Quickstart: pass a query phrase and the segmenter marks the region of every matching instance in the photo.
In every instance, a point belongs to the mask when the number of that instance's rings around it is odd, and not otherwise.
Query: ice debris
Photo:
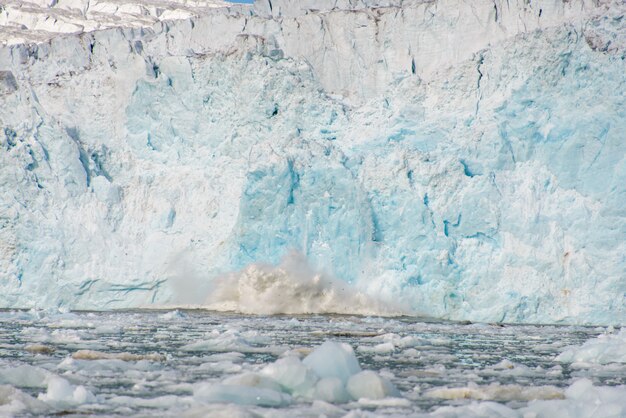
[[[120,353],[110,353],[93,350],[79,350],[72,354],[72,358],[78,360],[108,360],[115,359],[125,361],[138,361],[142,360],[157,361],[165,361],[166,357],[158,353],[142,354],[136,354],[124,352]]]
[[[461,418],[495,417],[518,418],[543,418],[566,417],[571,418],[624,417],[626,413],[626,386],[604,387],[594,386],[589,379],[579,379],[566,389],[563,395],[565,399],[551,399],[541,398],[537,400],[530,401],[527,406],[519,409],[514,409],[507,405],[490,401],[484,402],[474,402],[468,405],[456,407],[452,406],[441,407],[429,414],[416,415],[420,417]],[[510,394],[516,393],[523,399],[528,399],[528,395],[540,395],[541,392],[531,388],[521,388],[515,389]],[[500,393],[489,389],[482,391],[481,396],[486,397]],[[460,391],[456,395],[463,398],[464,392]],[[548,393],[555,393],[551,389]]]
[[[617,333],[605,333],[600,335],[596,338],[588,340],[580,346],[567,347],[561,354],[557,356],[556,360],[565,363],[588,363],[597,364],[620,363],[626,363],[626,327]]]
[[[47,405],[44,403],[32,397],[20,390],[10,385],[0,385],[0,417],[12,417],[21,413],[40,414],[47,409]]]
[[[362,371],[352,347],[346,344],[327,340],[302,360],[295,356],[284,357],[265,367],[257,373],[246,373],[228,378],[219,384],[209,383],[198,384],[194,389],[194,396],[204,402],[232,403],[246,405],[271,406],[285,406],[299,399],[310,401],[318,400],[333,403],[345,403],[351,401],[368,400],[375,401],[390,397],[401,397],[400,393],[390,381],[373,371],[368,370]]]
[[[49,378],[53,376],[49,371],[39,367],[28,365],[17,365],[17,366],[0,369],[0,384],[8,384],[14,386],[34,388],[39,387],[45,387]]]
[[[95,396],[82,385],[76,386],[70,384],[67,380],[57,376],[54,376],[48,380],[47,387],[47,392],[39,394],[38,399],[47,403],[57,406],[68,406],[81,404],[96,401]]]
[[[464,399],[487,400],[499,401],[504,402],[514,400],[518,400],[527,401],[541,399],[547,400],[552,399],[564,399],[563,391],[553,386],[533,386],[527,387],[514,384],[508,385],[502,385],[498,383],[483,386],[470,383],[467,387],[449,388],[445,387],[428,390],[425,395],[429,397],[445,399]]]

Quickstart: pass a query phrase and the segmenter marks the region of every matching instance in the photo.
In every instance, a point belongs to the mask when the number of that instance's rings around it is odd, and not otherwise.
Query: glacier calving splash
[[[213,8],[187,19],[55,36],[38,43],[17,43],[0,49],[0,307],[66,307],[82,309],[193,304],[202,306],[225,277],[259,290],[270,275],[267,265],[279,265],[307,262],[302,271],[332,283],[339,293],[374,299],[405,313],[478,321],[626,324],[626,52],[625,7],[622,1],[380,1],[302,2],[275,0],[248,6]],[[250,284],[252,272],[260,270],[259,282]]]

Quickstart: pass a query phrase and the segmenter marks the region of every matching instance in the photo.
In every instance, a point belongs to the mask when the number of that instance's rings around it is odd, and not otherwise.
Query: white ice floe
[[[175,310],[168,312],[161,315],[158,317],[162,320],[179,320],[188,318],[188,314],[185,313],[179,310]]]
[[[48,381],[53,375],[51,372],[39,367],[28,365],[18,365],[12,367],[0,368],[0,384],[8,384],[13,386],[26,387],[46,387]]]
[[[626,415],[626,386],[609,387],[605,386],[594,386],[589,379],[579,379],[563,392],[551,387],[524,387],[513,385],[499,387],[494,386],[479,388],[462,388],[457,391],[441,390],[440,395],[453,399],[457,399],[466,397],[482,399],[511,400],[530,400],[527,406],[519,409],[515,409],[503,404],[494,402],[474,402],[468,405],[458,407],[450,406],[442,407],[429,414],[418,415],[421,417],[469,418],[488,417],[515,418],[562,418],[595,418],[599,417],[610,418],[619,418]]]
[[[538,386],[502,385],[498,383],[484,386],[475,384],[471,384],[465,387],[455,388],[436,388],[428,391],[424,394],[429,397],[445,399],[470,399],[481,400],[506,401],[516,400],[527,401],[541,399],[564,399],[563,390],[553,386]]]
[[[362,371],[351,345],[331,341],[327,341],[315,349],[312,353],[305,357],[302,363],[313,370],[320,378],[329,377],[335,377],[340,379],[345,384],[351,376]]]
[[[370,370],[365,370],[351,376],[348,381],[346,387],[348,392],[352,398],[357,400],[366,399],[376,400],[391,397],[401,397],[400,392],[394,387],[392,383],[377,373]]]
[[[40,414],[47,410],[48,406],[43,402],[32,397],[20,390],[10,385],[0,385],[0,417],[13,417],[22,414]]]
[[[137,354],[124,352],[118,353],[112,353],[93,350],[79,350],[73,353],[71,357],[76,360],[108,360],[115,359],[125,361],[138,361],[142,360],[157,361],[161,362],[166,360],[165,356],[156,353],[144,354]]]
[[[271,407],[277,407],[286,406],[291,403],[291,397],[287,394],[274,390],[256,387],[215,384],[199,385],[194,391],[194,397],[201,401],[212,403],[229,403],[241,405],[255,405]]]
[[[605,333],[598,336],[597,338],[591,339],[579,346],[567,347],[562,353],[557,356],[556,360],[566,363],[583,363],[598,364],[621,363],[626,363],[626,327],[617,333]]]
[[[13,404],[16,402],[20,404],[25,404],[30,412],[36,411],[44,402],[54,407],[58,407],[73,406],[85,403],[94,402],[96,399],[94,395],[82,385],[73,385],[69,381],[42,368],[29,365],[20,365],[14,367],[4,368],[0,369],[0,384],[9,384],[7,385],[0,385],[0,415],[2,411],[2,396],[9,397],[4,401]],[[40,393],[37,401],[22,393],[16,389],[14,390],[8,389],[14,386],[32,388],[47,388],[46,392]]]
[[[386,398],[400,398],[401,394],[390,381],[373,371],[362,371],[353,350],[348,344],[327,341],[302,360],[295,356],[288,356],[266,366],[258,373],[246,373],[230,377],[219,383],[199,383],[194,390],[194,397],[203,402],[215,402],[265,406],[285,406],[291,404],[294,400],[321,401],[333,403],[345,403],[351,401],[376,402]],[[406,406],[404,401],[393,404]]]
[[[270,353],[278,355],[286,351],[287,348],[269,344],[271,342],[268,337],[252,331],[241,333],[235,329],[220,330],[216,329],[209,332],[206,338],[185,345],[180,348],[184,351],[195,352],[209,351],[207,352],[227,352],[250,353]]]
[[[38,399],[47,403],[57,406],[69,406],[82,404],[96,401],[95,395],[81,385],[76,386],[71,384],[67,380],[57,376],[47,379],[47,392],[39,394]]]

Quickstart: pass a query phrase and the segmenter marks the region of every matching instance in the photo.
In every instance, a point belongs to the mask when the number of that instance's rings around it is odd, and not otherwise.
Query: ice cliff
[[[369,298],[412,314],[478,321],[626,324],[626,4],[620,0],[378,0],[260,0],[253,6],[212,7],[219,2],[171,2],[154,11],[138,0],[136,9],[118,2],[61,1],[1,8],[0,108],[0,307],[64,307],[90,309],[204,303],[215,292],[215,283],[232,283],[227,302],[236,304],[244,292],[264,292],[286,278],[296,280],[289,294],[299,297],[308,292],[323,300],[330,293],[363,301]]]

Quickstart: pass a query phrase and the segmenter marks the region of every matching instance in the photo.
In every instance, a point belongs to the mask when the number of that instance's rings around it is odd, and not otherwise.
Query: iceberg
[[[411,314],[458,320],[519,323],[626,324],[626,146],[622,137],[626,127],[626,6],[619,0],[462,1],[458,0],[256,1],[254,5],[234,5],[206,0],[193,7],[174,1],[160,12],[141,0],[114,7],[112,2],[63,1],[4,4],[0,13],[0,236],[0,307],[86,309],[220,305],[240,309],[258,293],[275,302],[283,290],[296,299],[247,313],[271,313],[301,305],[309,312],[360,311],[365,303]],[[306,261],[306,277],[293,278],[280,263],[292,254]],[[301,289],[316,300],[301,303]],[[347,297],[344,306],[327,296]],[[45,13],[58,17],[43,22]]]

